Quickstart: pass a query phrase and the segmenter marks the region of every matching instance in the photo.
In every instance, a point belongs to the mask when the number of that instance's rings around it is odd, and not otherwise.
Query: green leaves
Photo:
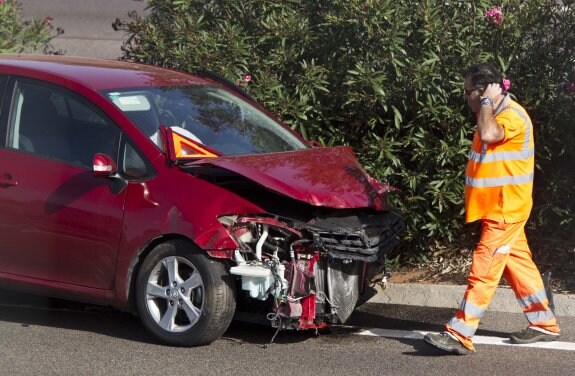
[[[48,17],[42,20],[38,19],[28,20],[21,20],[21,6],[19,2],[12,0],[6,0],[0,4],[0,53],[25,53],[42,52],[48,54],[54,54],[63,53],[60,51],[55,51],[50,44],[51,40],[64,32],[61,28],[55,28],[52,24],[52,18]]]
[[[346,144],[353,147],[370,174],[399,188],[401,193],[390,195],[391,202],[406,213],[408,228],[405,248],[424,253],[430,243],[449,242],[458,237],[462,228],[464,171],[471,138],[475,129],[474,120],[463,99],[461,71],[471,63],[487,61],[497,64],[512,82],[511,90],[532,116],[537,142],[538,177],[536,181],[536,208],[532,217],[546,228],[575,225],[568,217],[573,215],[575,202],[571,188],[575,182],[572,165],[575,137],[575,94],[567,91],[567,84],[575,81],[575,12],[570,2],[546,2],[543,7],[540,0],[500,0],[496,5],[502,7],[504,20],[498,27],[485,19],[484,13],[495,4],[490,0],[467,1],[405,0],[341,0],[291,1],[253,0],[225,1],[181,0],[148,0],[150,14],[143,18],[133,15],[116,23],[116,27],[130,36],[123,49],[124,58],[188,70],[211,69],[236,82],[249,73],[253,82],[244,88],[269,110],[306,137],[330,145]]]

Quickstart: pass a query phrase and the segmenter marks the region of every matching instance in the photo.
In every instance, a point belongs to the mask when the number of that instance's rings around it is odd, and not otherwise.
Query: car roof
[[[173,70],[144,64],[93,58],[70,56],[23,54],[0,54],[0,67],[9,69],[3,69],[3,73],[19,75],[54,81],[68,80],[79,83],[94,90],[101,90],[134,87],[178,85],[192,85],[205,84],[209,82],[196,76]]]

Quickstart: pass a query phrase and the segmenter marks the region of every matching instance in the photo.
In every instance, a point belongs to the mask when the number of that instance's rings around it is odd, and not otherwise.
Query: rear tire
[[[227,329],[234,315],[236,303],[234,286],[223,263],[209,258],[192,243],[181,240],[173,240],[157,245],[145,259],[139,271],[136,281],[136,302],[139,315],[143,324],[157,339],[166,344],[174,346],[196,346],[209,344],[221,336]]]

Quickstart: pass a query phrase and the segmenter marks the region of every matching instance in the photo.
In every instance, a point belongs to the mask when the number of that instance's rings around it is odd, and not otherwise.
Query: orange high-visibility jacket
[[[524,108],[515,102],[507,94],[495,111],[495,121],[505,129],[505,135],[502,141],[492,144],[482,144],[477,131],[475,133],[466,171],[465,192],[466,222],[471,222],[481,219],[487,219],[499,222],[514,223],[525,220],[529,217],[532,206],[532,194],[534,170],[534,147],[532,123]]]

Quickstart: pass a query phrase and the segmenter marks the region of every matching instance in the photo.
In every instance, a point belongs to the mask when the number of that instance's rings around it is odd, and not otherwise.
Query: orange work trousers
[[[533,261],[524,231],[525,221],[514,223],[500,223],[488,220],[483,220],[481,238],[473,254],[471,270],[468,278],[469,283],[462,302],[454,317],[450,320],[446,326],[447,331],[457,337],[466,348],[473,349],[472,337],[477,329],[481,318],[484,314],[494,295],[502,274],[513,290],[518,301],[531,327],[535,327],[556,333],[560,331],[556,318],[550,308],[544,285],[539,271]]]

